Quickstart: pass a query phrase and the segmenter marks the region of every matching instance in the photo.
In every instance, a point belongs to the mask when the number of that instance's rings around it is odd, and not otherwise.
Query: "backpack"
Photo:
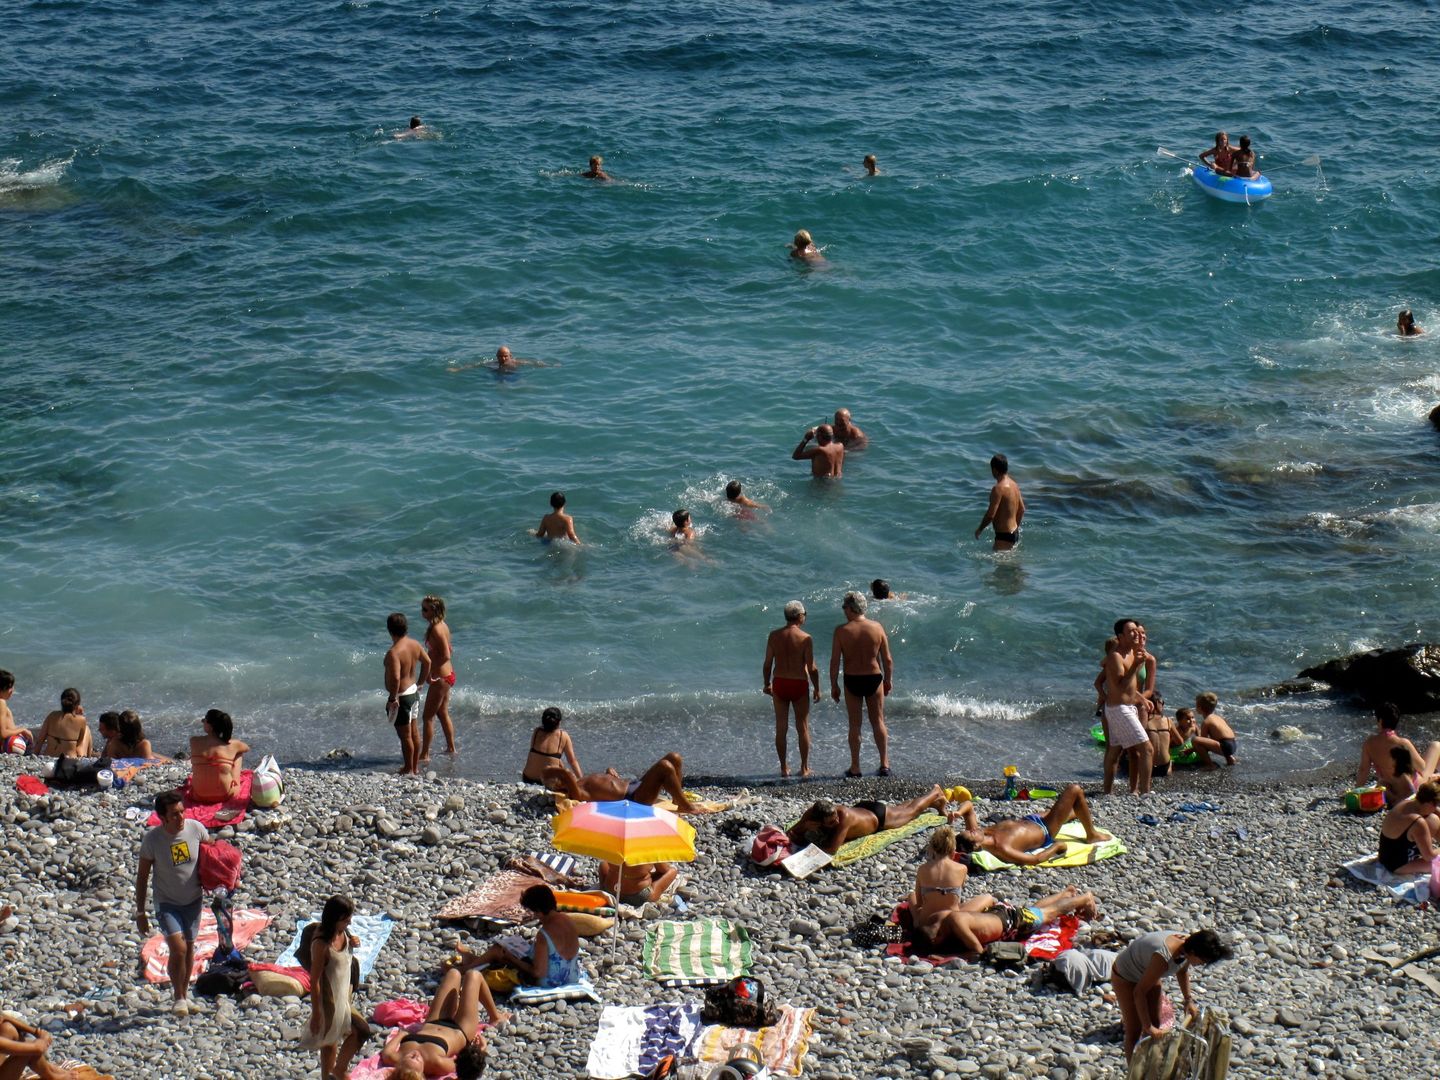
[[[705,1023],[754,1029],[771,1026],[777,1022],[777,1011],[774,1005],[766,1003],[763,983],[756,977],[740,976],[725,984],[706,989],[704,1005],[701,1010],[701,1018]]]
[[[238,884],[241,874],[242,854],[238,848],[223,840],[201,842],[197,869],[202,889],[209,891],[226,890],[233,891]]]

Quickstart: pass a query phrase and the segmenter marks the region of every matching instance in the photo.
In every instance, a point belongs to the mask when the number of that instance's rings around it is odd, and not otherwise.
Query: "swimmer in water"
[[[878,164],[875,154],[869,154],[864,157],[862,164],[868,175],[872,177],[879,175]]]
[[[1400,311],[1397,320],[1397,332],[1399,336],[1404,337],[1420,336],[1424,334],[1423,328],[1418,326],[1412,312],[1408,309]]]
[[[522,366],[539,367],[555,366],[542,361],[514,357],[509,346],[502,345],[497,350],[493,359],[449,366],[447,370],[453,374],[481,367],[487,368],[499,374],[514,373]]]
[[[575,532],[572,517],[564,511],[566,496],[562,491],[554,491],[550,497],[551,512],[543,516],[535,535],[547,543],[553,540],[567,540],[579,546],[581,542]]]
[[[1231,167],[1234,152],[1229,144],[1227,133],[1222,131],[1216,134],[1214,146],[1198,155],[1201,163],[1206,164],[1209,158],[1208,165],[1219,175],[1228,175]]]
[[[813,262],[824,262],[824,257],[820,249],[814,245],[811,235],[807,230],[801,229],[794,236],[790,257],[794,259]]]
[[[581,174],[582,177],[601,181],[609,181],[613,178],[603,171],[603,158],[598,155],[589,158],[589,169]]]
[[[753,514],[742,513],[746,510],[770,510],[768,505],[754,500],[743,494],[743,488],[740,480],[731,480],[727,485],[725,490],[727,501],[741,511],[737,516],[753,518]]]
[[[990,467],[994,483],[986,513],[975,533],[978,540],[986,528],[994,525],[993,551],[1007,551],[1013,549],[1018,541],[1025,508],[1024,501],[1018,486],[1008,472],[1008,458],[1002,454],[996,454],[991,458]]]
[[[872,581],[871,586],[872,597],[877,601],[894,600],[905,600],[909,594],[894,593],[886,580],[877,578]]]
[[[692,523],[690,511],[682,508],[674,511],[672,515],[672,525],[669,529],[670,536],[677,542],[673,546],[677,549],[684,544],[693,542],[696,538],[696,533]]]
[[[833,430],[830,425],[823,425],[807,430],[792,454],[793,460],[810,460],[812,476],[826,478],[838,478],[842,475],[845,452],[844,444],[835,439]],[[816,445],[808,446],[811,439],[816,439]]]
[[[395,140],[405,140],[429,137],[432,131],[424,124],[419,116],[412,116],[407,130],[396,132],[394,136]]]
[[[852,422],[850,409],[842,408],[835,411],[834,418],[833,431],[836,440],[846,447],[846,451],[858,451],[866,449],[868,445],[868,436]]]

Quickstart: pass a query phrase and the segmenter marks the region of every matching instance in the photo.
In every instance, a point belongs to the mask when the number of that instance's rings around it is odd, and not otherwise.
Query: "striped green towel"
[[[752,966],[752,947],[749,933],[745,928],[724,919],[706,918],[691,922],[661,921],[646,935],[643,957],[644,971],[658,981],[671,985],[700,985],[724,983],[736,977],[750,973]]]

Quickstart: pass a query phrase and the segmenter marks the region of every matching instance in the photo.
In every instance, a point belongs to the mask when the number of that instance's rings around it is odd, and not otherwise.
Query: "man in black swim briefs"
[[[947,800],[944,790],[937,785],[926,794],[905,802],[890,805],[874,800],[861,801],[852,806],[840,806],[828,800],[819,800],[810,807],[787,833],[794,851],[813,844],[833,856],[844,843],[854,839],[905,826],[927,811],[944,812]]]
[[[867,601],[862,594],[853,591],[846,594],[842,604],[847,622],[834,630],[829,670],[832,698],[837,701],[841,699],[840,674],[843,661],[845,702],[849,723],[850,768],[845,775],[853,778],[861,776],[860,751],[862,710],[867,710],[881,764],[876,775],[888,776],[888,733],[884,717],[884,699],[893,688],[893,662],[886,634],[881,624],[865,617]]]
[[[996,453],[991,459],[990,466],[994,483],[986,513],[975,533],[975,538],[979,539],[984,530],[993,524],[994,531],[993,551],[1008,551],[1018,543],[1021,522],[1025,512],[1025,504],[1018,486],[1008,473],[1008,460],[1005,455]]]

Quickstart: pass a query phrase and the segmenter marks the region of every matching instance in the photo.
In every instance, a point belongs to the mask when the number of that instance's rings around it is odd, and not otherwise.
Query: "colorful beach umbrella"
[[[552,818],[553,845],[557,850],[632,866],[660,862],[692,861],[696,857],[694,828],[671,812],[628,800],[606,802],[588,802],[576,804]]]

